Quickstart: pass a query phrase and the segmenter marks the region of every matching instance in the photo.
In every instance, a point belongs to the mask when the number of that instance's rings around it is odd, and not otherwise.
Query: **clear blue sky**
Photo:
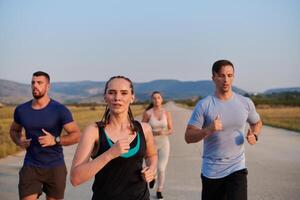
[[[211,78],[211,67],[214,61],[221,59],[229,59],[235,64],[236,70],[235,85],[248,91],[263,91],[271,88],[300,86],[300,0],[237,0],[177,1],[173,0],[167,1],[162,0],[142,1],[119,0],[101,1],[84,0],[80,1],[72,0],[28,0],[24,1],[10,0],[0,0],[0,78],[29,84],[33,72],[39,70],[49,72],[53,81],[72,81],[85,80],[106,81],[110,76],[119,74],[128,76],[135,82],[145,82],[158,79],[199,80],[206,80]]]

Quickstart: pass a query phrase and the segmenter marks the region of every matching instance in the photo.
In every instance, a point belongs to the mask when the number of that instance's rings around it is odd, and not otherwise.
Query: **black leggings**
[[[201,174],[202,182],[202,200],[247,200],[247,176],[248,172],[246,168],[241,170],[237,171],[225,177],[217,179],[212,179],[205,177]]]

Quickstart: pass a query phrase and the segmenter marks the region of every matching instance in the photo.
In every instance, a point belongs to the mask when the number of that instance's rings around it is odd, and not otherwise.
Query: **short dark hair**
[[[49,82],[50,82],[50,78],[49,74],[45,73],[47,72],[40,71],[36,71],[38,72],[34,72],[33,75],[34,76],[44,76],[48,81]]]
[[[234,65],[228,60],[219,60],[215,62],[212,67],[212,75],[216,74],[214,73],[219,73],[220,69],[224,66],[228,66],[226,65],[232,66],[232,67],[234,71]]]

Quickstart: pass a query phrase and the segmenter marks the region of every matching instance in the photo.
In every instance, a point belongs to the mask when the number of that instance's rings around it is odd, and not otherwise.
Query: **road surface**
[[[249,171],[248,180],[248,200],[300,200],[300,134],[295,132],[264,126],[258,144],[253,146],[246,144],[246,163]],[[172,114],[174,123],[174,134],[170,136],[171,148],[169,163],[167,169],[166,180],[164,192],[165,200],[199,200],[201,195],[201,186],[200,171],[201,163],[202,143],[194,144],[186,144],[184,141],[184,133],[187,122],[191,114],[190,110],[179,107],[172,103],[165,105]],[[17,187],[18,181],[18,173],[23,161],[24,153],[20,153],[0,160],[0,200],[14,200],[18,199],[18,191]],[[77,187],[71,186],[68,176],[67,186],[65,196],[65,200],[83,200],[91,198],[91,186],[93,180]],[[68,169],[70,169],[70,165],[72,160],[76,145],[64,148],[65,157]],[[151,199],[155,199],[155,190],[151,190]]]

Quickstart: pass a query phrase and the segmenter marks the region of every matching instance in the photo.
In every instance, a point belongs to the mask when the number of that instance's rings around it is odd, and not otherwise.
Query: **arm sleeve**
[[[61,111],[61,116],[60,114],[61,118],[61,122],[63,126],[64,125],[73,121],[74,121],[72,115],[72,114],[68,108],[64,106],[62,106]]]
[[[19,108],[17,106],[14,112],[14,121],[19,124],[21,124],[20,116],[19,112]]]
[[[249,124],[253,124],[257,123],[260,119],[260,117],[258,113],[256,111],[254,104],[251,99],[248,99],[249,112],[248,116],[247,121]]]
[[[188,125],[192,125],[197,127],[197,128],[201,129],[203,128],[204,120],[204,112],[202,106],[203,105],[199,102],[194,109],[190,118],[188,122]]]

